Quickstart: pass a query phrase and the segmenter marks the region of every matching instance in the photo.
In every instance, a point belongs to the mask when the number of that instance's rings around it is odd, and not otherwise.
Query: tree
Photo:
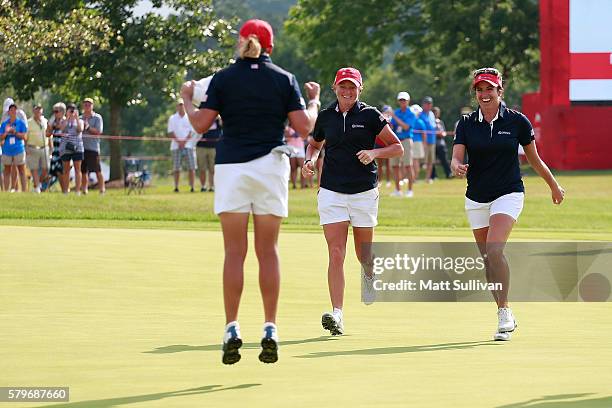
[[[40,86],[51,88],[74,99],[83,95],[96,96],[110,104],[110,133],[119,135],[122,112],[126,106],[143,103],[144,88],[152,88],[175,99],[180,84],[188,74],[204,76],[226,64],[229,57],[229,38],[232,28],[226,21],[215,19],[210,0],[157,0],[153,2],[154,6],[168,5],[177,12],[166,17],[151,13],[141,16],[135,16],[133,10],[138,0],[107,0],[103,1],[83,0],[82,3],[87,12],[106,17],[112,34],[107,48],[97,47],[87,54],[69,53],[51,61],[47,58],[35,57],[28,61],[21,61],[18,71],[42,78]],[[121,146],[119,140],[111,140],[110,146],[111,162],[111,180],[122,179]],[[26,76],[10,76],[15,89],[21,90],[23,97],[29,93],[21,87],[27,80]],[[30,5],[43,15],[47,10],[48,4],[33,0]],[[198,47],[205,49],[198,52]]]
[[[538,30],[538,0],[389,0],[382,8],[377,0],[352,2],[321,0],[299,0],[297,5],[291,9],[289,19],[284,23],[288,33],[298,40],[299,51],[308,56],[310,62],[327,79],[341,66],[352,65],[366,72],[377,69],[384,64],[385,53],[398,45],[393,61],[394,69],[403,76],[429,72],[428,84],[434,93],[443,93],[451,86],[464,86],[459,92],[466,96],[470,71],[481,66],[497,66],[509,80],[526,88],[533,88],[537,82],[539,57]]]
[[[38,9],[39,13],[33,13],[31,7],[33,2],[20,0],[0,0],[0,74],[8,67],[13,67],[25,62],[30,62],[36,59],[44,60],[53,60],[60,59],[72,52],[78,52],[84,55],[89,54],[93,48],[107,49],[109,45],[109,40],[112,35],[108,22],[105,18],[94,11],[83,7],[83,2],[60,2],[53,0],[48,1],[45,10]],[[30,78],[29,88],[33,87],[37,80]]]

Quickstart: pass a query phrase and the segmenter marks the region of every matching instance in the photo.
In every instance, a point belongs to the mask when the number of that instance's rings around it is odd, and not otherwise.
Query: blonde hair
[[[239,50],[239,54],[240,58],[257,58],[261,55],[262,48],[258,38],[254,35],[250,35],[244,39],[240,42]]]

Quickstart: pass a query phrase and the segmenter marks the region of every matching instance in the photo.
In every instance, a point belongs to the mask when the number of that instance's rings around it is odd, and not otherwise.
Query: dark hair
[[[8,110],[9,110],[14,107],[17,109],[17,105],[13,103],[14,104],[9,105]]]
[[[76,105],[72,103],[68,103],[70,104],[67,104],[66,109],[67,107],[67,111],[73,111],[77,109]]]

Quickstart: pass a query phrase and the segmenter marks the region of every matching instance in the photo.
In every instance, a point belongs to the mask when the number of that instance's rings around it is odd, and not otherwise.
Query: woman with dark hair
[[[69,192],[70,164],[71,160],[75,169],[75,189],[76,195],[81,195],[81,185],[82,175],[80,170],[82,161],[84,157],[84,148],[82,134],[84,128],[84,124],[83,120],[79,118],[79,113],[75,104],[67,104],[66,118],[60,123],[60,130],[63,132],[59,148],[62,162],[64,183],[62,187],[64,195]]]
[[[215,163],[215,213],[219,215],[224,238],[225,254],[223,280],[226,321],[223,344],[223,364],[234,364],[241,359],[239,350],[242,345],[237,317],[243,286],[243,268],[248,246],[247,235],[249,216],[253,213],[255,242],[255,250],[259,263],[259,280],[265,315],[259,360],[265,363],[275,363],[278,358],[278,338],[276,320],[280,283],[280,272],[277,242],[282,218],[288,216],[289,147],[283,143],[285,120],[304,138],[312,131],[320,105],[319,98],[320,88],[317,83],[309,82],[304,85],[310,100],[306,106],[295,76],[274,64],[270,57],[273,50],[273,30],[267,22],[260,20],[249,20],[240,28],[238,43],[239,57],[235,63],[215,74],[208,87],[206,97],[197,109],[192,104],[195,81],[185,83],[181,90],[189,120],[197,133],[205,133],[220,113],[224,126],[224,134],[217,144]]]
[[[502,77],[498,70],[493,68],[484,68],[474,71],[472,85],[478,105],[477,111],[463,116],[457,124],[451,166],[453,173],[460,177],[467,176],[467,188],[465,202],[467,216],[477,244],[485,261],[487,280],[493,283],[501,283],[501,290],[492,291],[498,308],[498,325],[494,340],[508,340],[517,326],[516,321],[508,303],[509,280],[510,272],[503,250],[514,225],[522,211],[525,194],[518,161],[518,145],[523,146],[529,163],[550,187],[553,204],[560,204],[564,198],[564,191],[537,153],[532,125],[523,113],[507,108],[502,99],[504,90]],[[464,156],[467,151],[470,162],[464,165]]]

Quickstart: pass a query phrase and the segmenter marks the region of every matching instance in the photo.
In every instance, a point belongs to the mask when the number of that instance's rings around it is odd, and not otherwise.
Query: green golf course
[[[69,386],[70,402],[0,403],[0,407],[310,407],[526,407],[595,408],[612,406],[612,305],[608,303],[512,303],[519,325],[510,342],[492,342],[497,323],[495,303],[377,303],[367,306],[360,302],[360,271],[350,240],[346,265],[345,337],[332,337],[320,327],[321,314],[330,309],[326,280],[327,248],[316,215],[316,189],[290,191],[290,217],[285,221],[279,243],[283,272],[279,316],[280,356],[277,365],[264,365],[257,359],[263,316],[257,280],[257,265],[252,244],[247,258],[245,284],[240,313],[243,341],[242,360],[234,366],[222,365],[220,348],[224,323],[221,281],[223,244],[210,193],[172,193],[170,186],[160,183],[143,194],[126,196],[122,190],[80,197],[57,194],[1,194],[0,229],[4,240],[0,252],[2,347],[0,386]],[[560,173],[557,178],[566,190],[566,202],[553,207],[546,185],[537,177],[526,177],[526,206],[510,240],[612,240],[612,173],[608,172]],[[432,185],[416,184],[414,199],[388,197],[389,189],[383,185],[376,241],[472,241],[463,209],[464,180],[441,180]]]

